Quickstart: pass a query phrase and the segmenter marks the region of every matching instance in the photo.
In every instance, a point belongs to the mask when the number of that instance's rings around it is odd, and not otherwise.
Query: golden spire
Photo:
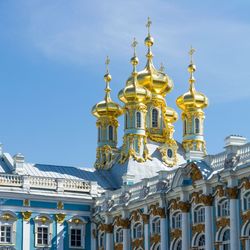
[[[188,67],[188,71],[190,74],[189,82],[190,84],[190,91],[192,94],[195,90],[194,86],[195,80],[194,75],[193,75],[196,70],[196,67],[194,63],[193,62],[193,54],[197,51],[191,46],[189,53],[190,57],[190,63]]]
[[[148,35],[145,39],[145,44],[148,48],[148,50],[147,55],[146,55],[148,59],[147,66],[152,63],[153,54],[151,50],[152,45],[153,47],[154,41],[154,40],[150,33],[150,29],[152,24],[152,22],[150,18],[149,16],[146,24],[147,29],[148,27]]]
[[[137,75],[136,67],[139,62],[139,60],[136,54],[136,48],[138,44],[138,41],[137,43],[136,38],[134,38],[132,43],[131,46],[133,47],[134,51],[133,57],[131,59],[131,63],[133,66],[133,76],[136,77]]]
[[[104,79],[106,83],[106,85],[105,92],[106,92],[105,96],[105,100],[106,102],[110,102],[111,100],[110,94],[111,90],[110,86],[110,82],[112,79],[112,78],[109,72],[109,66],[110,60],[108,56],[107,55],[105,63],[106,65],[106,74],[104,75]]]

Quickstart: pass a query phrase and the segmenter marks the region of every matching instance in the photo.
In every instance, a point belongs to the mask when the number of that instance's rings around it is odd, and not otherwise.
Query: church
[[[187,67],[189,75],[184,93],[176,99],[176,103],[181,112],[180,120],[183,127],[182,142],[177,142],[174,137],[174,125],[178,118],[178,114],[167,102],[167,97],[173,88],[173,82],[163,67],[157,70],[153,63],[153,52],[154,39],[151,34],[151,20],[148,18],[145,42],[146,50],[146,66],[141,70],[137,69],[140,62],[136,52],[137,42],[135,38],[132,43],[131,73],[118,95],[121,104],[113,101],[110,87],[112,78],[109,69],[110,59],[106,58],[106,71],[104,78],[106,86],[103,100],[94,105],[91,113],[96,117],[97,139],[96,160],[93,168],[79,168],[72,166],[59,166],[29,163],[21,153],[13,156],[4,151],[4,147],[0,144],[0,249],[5,250],[161,250],[250,250],[250,145],[244,137],[237,135],[226,136],[224,150],[212,155],[207,152],[204,133],[205,113],[208,102],[206,95],[198,91],[200,82],[195,79],[196,66],[193,59],[195,50],[191,48],[189,52],[190,60]],[[119,119],[122,115],[124,119],[124,128],[123,141],[118,143],[118,133]]]

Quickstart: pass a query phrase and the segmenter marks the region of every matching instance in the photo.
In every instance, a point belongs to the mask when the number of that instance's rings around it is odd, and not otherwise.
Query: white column
[[[182,250],[189,250],[189,231],[190,233],[189,226],[190,226],[189,223],[189,213],[185,212],[182,212]]]
[[[113,250],[113,235],[112,228],[113,228],[112,224],[106,224],[106,248],[104,249],[109,250]]]
[[[149,250],[149,236],[150,238],[149,233],[149,217],[148,215],[144,215],[143,219],[144,225],[144,250]]]
[[[234,250],[239,250],[240,248],[239,227],[238,226],[239,221],[238,219],[239,215],[238,210],[238,201],[236,198],[230,197],[230,246],[231,246],[230,248]]]
[[[206,250],[210,250],[213,249],[213,233],[212,224],[213,220],[212,215],[212,206],[207,206],[209,205],[205,206],[205,242]]]
[[[59,250],[64,249],[64,226],[63,222],[59,223],[61,222],[57,222],[56,226],[57,230],[57,249]]]
[[[28,249],[30,249],[30,220],[23,220],[23,250]]]
[[[163,217],[162,215],[160,221],[161,237],[161,250],[166,250],[167,248],[167,234],[166,221],[165,214]]]
[[[97,234],[96,229],[96,225],[95,223],[91,223],[91,250],[95,250],[97,249],[97,245],[95,244],[97,244],[97,240],[96,236]]]
[[[130,229],[126,227],[123,227],[123,250],[130,250]]]

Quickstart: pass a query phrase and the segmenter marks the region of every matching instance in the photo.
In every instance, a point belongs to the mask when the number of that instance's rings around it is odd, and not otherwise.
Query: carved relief
[[[155,234],[150,237],[150,241],[151,245],[159,243],[161,239],[161,236],[159,234]]]
[[[241,216],[243,224],[244,224],[248,221],[250,221],[250,210],[249,210],[246,212],[241,214]]]
[[[206,206],[212,206],[213,204],[213,197],[210,193],[209,195],[201,195],[201,197],[200,198],[202,203]]]
[[[182,234],[182,233],[181,229],[175,229],[171,231],[171,236],[172,240],[175,239],[180,238]]]
[[[143,247],[143,238],[139,238],[141,239],[136,239],[132,241],[132,249],[136,248]]]
[[[147,214],[142,214],[142,217],[144,224],[148,224],[149,222],[149,215]]]
[[[190,177],[192,180],[194,182],[198,180],[201,180],[202,178],[202,176],[201,172],[198,167],[194,164],[192,164],[191,167]]]
[[[229,228],[230,224],[230,219],[228,218],[223,218],[225,217],[218,219],[216,222],[216,224],[217,228],[224,227],[228,226]]]
[[[238,188],[237,187],[233,187],[231,188],[227,188],[227,193],[229,197],[229,199],[237,199],[238,195]]]
[[[62,213],[57,213],[59,214],[55,214],[56,220],[58,223],[62,224],[63,223],[66,216],[66,215]]]
[[[216,190],[215,194],[220,197],[226,196],[225,195],[225,190],[224,190],[222,185],[218,185],[217,187],[216,185]]]
[[[243,189],[244,188],[246,189],[244,190],[249,190],[250,188],[250,183],[249,179],[245,177],[245,179],[244,177],[241,181]]]
[[[195,235],[196,233],[200,233],[205,232],[205,225],[203,224],[195,224],[197,225],[193,225],[192,228],[192,234]]]
[[[23,212],[22,211],[23,220],[25,221],[29,221],[31,217],[32,213],[33,212],[27,211]]]
[[[114,247],[115,250],[123,250],[123,244],[121,243],[116,243]]]
[[[189,202],[180,201],[179,203],[179,207],[182,212],[184,213],[188,213],[190,210],[191,205],[190,204]]]

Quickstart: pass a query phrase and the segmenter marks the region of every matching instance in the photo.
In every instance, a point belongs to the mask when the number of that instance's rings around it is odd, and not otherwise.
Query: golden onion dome
[[[108,57],[107,56],[106,63],[107,67],[107,71],[105,75],[104,74],[104,79],[106,83],[105,94],[106,92],[104,100],[96,104],[92,109],[92,114],[97,117],[100,118],[98,117],[106,116],[117,117],[122,114],[122,109],[118,104],[113,101],[112,100],[110,94],[111,90],[110,86],[110,82],[112,79],[108,69],[108,65],[110,61]]]
[[[141,71],[138,72],[138,81],[139,85],[143,86],[150,90],[153,95],[160,95],[164,97],[172,90],[173,86],[173,82],[170,77],[166,74],[164,73],[164,69],[162,68],[159,70],[156,69],[153,63],[153,54],[151,50],[151,46],[152,47],[154,43],[154,39],[153,38],[150,34],[150,27],[152,23],[148,17],[148,21],[146,26],[148,27],[148,35],[145,39],[145,44],[148,48],[148,51],[146,56],[147,58],[147,62],[145,68]],[[128,80],[128,82],[132,80],[131,76]]]
[[[196,90],[194,84],[195,83],[194,72],[196,71],[196,67],[193,63],[192,60],[192,56],[195,51],[192,47],[189,53],[191,56],[191,62],[189,66],[188,67],[188,72],[190,73],[189,84],[190,84],[189,91],[177,98],[176,102],[178,107],[184,111],[186,110],[201,109],[202,109],[208,106],[208,98],[203,94],[197,91]]]
[[[135,102],[144,103],[150,100],[151,99],[151,95],[150,91],[143,87],[138,84],[137,76],[138,74],[136,70],[136,66],[138,65],[139,61],[138,57],[136,55],[135,50],[137,43],[135,39],[132,45],[134,48],[134,55],[131,59],[131,63],[133,66],[133,71],[130,78],[129,79],[126,84],[125,88],[120,91],[118,95],[119,99],[124,103],[128,103]]]
[[[174,109],[167,106],[164,112],[164,116],[165,120],[169,123],[173,123],[177,121],[178,119],[178,114]]]

